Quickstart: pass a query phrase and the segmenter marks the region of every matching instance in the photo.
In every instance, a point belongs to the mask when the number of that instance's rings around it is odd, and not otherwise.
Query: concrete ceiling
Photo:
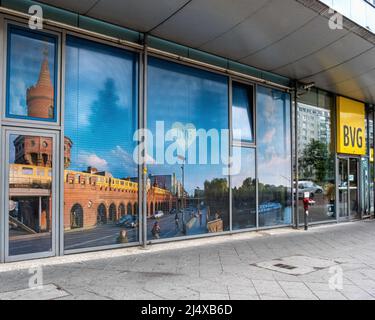
[[[317,87],[325,89],[370,103],[375,103],[375,43],[368,34],[350,22],[343,30],[333,30],[329,28],[325,5],[315,0],[144,0],[45,0],[41,2],[144,32],[194,48],[218,55],[265,70],[305,82],[315,82]]]

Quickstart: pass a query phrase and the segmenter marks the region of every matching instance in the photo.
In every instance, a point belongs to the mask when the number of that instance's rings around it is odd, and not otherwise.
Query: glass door
[[[362,216],[360,215],[359,194],[359,159],[353,158],[349,158],[349,179],[348,183],[349,187],[349,201],[350,199],[349,206],[349,214],[351,219],[358,219]]]
[[[339,169],[338,173],[339,213],[339,217],[342,219],[360,219],[359,192],[359,160],[356,158],[339,158],[338,162]]]
[[[15,130],[5,129],[6,148],[5,153],[6,157],[5,174],[5,201],[4,205],[5,219],[5,255],[6,261],[13,261],[52,256],[56,254],[56,188],[57,184],[56,165],[56,145],[57,139],[55,134],[46,132],[40,132],[32,130]]]
[[[338,180],[338,191],[339,195],[338,200],[339,218],[348,218],[349,211],[348,208],[348,199],[349,195],[348,188],[348,159],[346,158],[339,158],[339,168],[338,173],[339,171]]]

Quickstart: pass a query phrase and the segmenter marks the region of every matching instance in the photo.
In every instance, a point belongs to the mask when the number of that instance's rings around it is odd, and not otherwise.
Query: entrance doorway
[[[5,200],[2,209],[5,214],[5,261],[9,262],[54,256],[57,251],[56,215],[57,209],[57,200],[56,189],[58,176],[56,169],[56,155],[58,136],[53,132],[28,129],[18,129],[4,128],[3,132],[5,139],[5,169],[3,173],[5,177]]]
[[[338,202],[339,216],[340,220],[351,220],[360,218],[359,193],[359,159],[350,157],[339,157],[338,162]]]

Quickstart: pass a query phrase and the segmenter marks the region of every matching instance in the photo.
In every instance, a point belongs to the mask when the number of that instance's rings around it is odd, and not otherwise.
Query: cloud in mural
[[[16,79],[18,80],[11,83],[13,84],[10,87],[10,112],[13,114],[26,116],[27,112],[25,94],[27,90],[25,82],[20,79]]]
[[[261,182],[267,184],[278,186],[281,185],[289,187],[291,183],[290,178],[291,173],[290,162],[290,157],[286,156],[285,157],[273,155],[268,161],[261,161],[259,164],[259,171],[262,172]]]
[[[80,152],[78,156],[78,161],[81,165],[82,166],[90,166],[95,168],[99,170],[100,171],[107,171],[108,169],[108,162],[104,159],[101,158],[95,154],[91,154],[86,152]]]
[[[272,96],[267,96],[263,99],[265,99],[264,103],[264,107],[263,111],[264,119],[267,119],[267,121],[269,124],[278,122],[277,121],[277,117],[275,117],[275,114],[277,114],[277,112],[275,104],[272,98]]]
[[[133,157],[134,155],[125,150],[120,146],[116,146],[111,152],[111,163],[113,167],[125,173],[135,175],[137,174],[138,167]],[[151,156],[147,154],[146,157],[146,164],[154,164],[157,162]]]

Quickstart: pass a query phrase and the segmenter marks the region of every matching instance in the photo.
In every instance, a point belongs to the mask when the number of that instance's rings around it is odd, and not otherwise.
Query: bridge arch
[[[128,215],[132,215],[133,213],[133,209],[132,211],[133,208],[131,203],[129,202],[127,206],[127,213]]]
[[[126,214],[126,209],[124,203],[120,203],[118,210],[120,218],[121,217],[122,217],[126,215],[127,213]]]
[[[117,217],[117,209],[115,204],[113,203],[112,203],[109,208],[109,214],[108,218],[109,222],[114,223],[116,221]]]
[[[107,223],[107,211],[106,206],[102,203],[98,206],[97,213],[97,223],[98,225],[102,225]]]
[[[75,203],[71,209],[71,229],[74,229],[83,228],[84,224],[84,214],[82,206],[78,203]]]

